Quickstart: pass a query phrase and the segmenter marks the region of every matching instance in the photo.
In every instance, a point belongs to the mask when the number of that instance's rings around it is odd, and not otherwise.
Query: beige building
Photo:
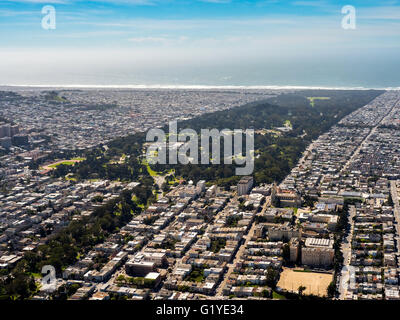
[[[301,198],[299,194],[294,191],[282,189],[274,185],[271,192],[271,197],[272,203],[277,203],[282,207],[300,207],[301,205]]]
[[[300,242],[298,238],[292,238],[290,242],[290,260],[291,262],[295,262],[298,260],[300,249]]]
[[[334,255],[333,243],[334,241],[330,239],[312,238],[307,238],[305,243],[305,247],[302,248],[301,252],[302,264],[312,266],[327,266],[332,265],[333,261]]]
[[[300,238],[302,233],[298,230],[290,226],[286,226],[288,227],[273,227],[268,229],[268,236],[271,242],[272,241],[290,240],[293,238]]]
[[[253,177],[249,176],[245,176],[247,177],[243,177],[239,182],[237,186],[237,192],[238,196],[244,195],[249,193],[253,185]]]

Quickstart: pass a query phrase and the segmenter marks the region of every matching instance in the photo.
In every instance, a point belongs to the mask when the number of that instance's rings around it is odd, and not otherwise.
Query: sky
[[[193,85],[216,86],[308,86],[335,87],[400,87],[400,1],[388,0],[373,1],[369,0],[291,0],[287,1],[273,0],[137,0],[97,1],[61,0],[26,0],[0,1],[0,85]],[[349,4],[355,8],[355,29],[343,29],[342,21],[346,14],[342,13],[342,8]],[[47,16],[42,11],[43,7],[51,5],[55,10],[55,29],[44,29],[41,22]]]

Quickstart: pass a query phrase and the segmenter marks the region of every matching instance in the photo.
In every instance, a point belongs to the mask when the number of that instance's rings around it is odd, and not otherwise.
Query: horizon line
[[[400,87],[364,87],[360,86],[348,87],[343,86],[341,87],[319,86],[279,85],[163,85],[159,84],[147,85],[142,84],[128,85],[116,85],[74,84],[58,84],[54,85],[34,84],[0,84],[0,90],[4,88],[39,88],[46,89],[44,88],[90,89],[158,89],[195,90],[207,90],[211,89],[230,90],[285,90],[360,90],[384,90],[389,91],[396,90],[400,90]]]

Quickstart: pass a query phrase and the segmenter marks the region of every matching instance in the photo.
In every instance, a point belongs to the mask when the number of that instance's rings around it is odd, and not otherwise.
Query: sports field
[[[327,288],[332,280],[334,276],[332,274],[320,273],[308,271],[303,271],[291,269],[284,269],[280,276],[280,279],[277,286],[289,291],[297,292],[299,287],[302,286],[307,287],[303,294],[312,294],[321,296],[325,296],[327,293]]]
[[[85,160],[84,158],[73,158],[75,159],[65,160],[57,161],[57,162],[44,166],[43,167],[44,170],[49,170],[57,168],[57,166],[62,165],[60,164],[67,165],[73,165],[78,162]]]

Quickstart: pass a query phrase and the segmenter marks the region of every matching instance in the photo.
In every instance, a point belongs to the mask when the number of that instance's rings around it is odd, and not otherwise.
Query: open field
[[[281,273],[279,282],[278,283],[278,287],[282,288],[288,291],[292,291],[297,292],[299,287],[302,286],[306,287],[305,294],[312,294],[321,296],[325,296],[327,293],[327,288],[332,280],[334,275],[330,274],[320,273],[308,271],[303,271],[291,269],[287,268]]]
[[[310,102],[310,104],[313,108],[315,105],[315,100],[328,100],[331,98],[329,97],[308,97],[307,98]]]
[[[61,162],[57,162],[59,163],[52,164],[47,167],[51,168],[55,168],[60,165],[72,165],[76,162],[74,161],[63,161]]]
[[[84,158],[74,158],[76,159],[64,160],[58,161],[54,163],[45,166],[44,165],[42,169],[47,170],[49,170],[57,168],[57,166],[62,165],[60,164],[67,165],[74,165],[76,163],[84,160]]]

